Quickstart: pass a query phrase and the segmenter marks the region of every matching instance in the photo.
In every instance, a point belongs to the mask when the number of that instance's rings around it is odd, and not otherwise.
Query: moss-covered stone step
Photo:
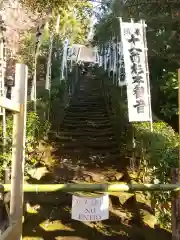
[[[76,116],[81,116],[85,115],[83,116],[88,116],[90,117],[94,115],[98,117],[103,116],[109,117],[108,116],[108,114],[106,110],[102,110],[98,109],[96,111],[94,110],[88,110],[82,109],[76,110],[76,111],[71,109],[67,109],[66,113],[65,114],[65,115],[69,115],[73,116],[76,112]]]
[[[60,142],[56,145],[59,147],[61,147],[65,149],[72,149],[77,148],[81,149],[85,147],[86,146],[82,146],[85,144],[78,142],[64,142],[60,143]]]
[[[87,106],[91,105],[95,107],[98,106],[105,106],[105,103],[103,102],[101,102],[97,100],[91,101],[93,100],[89,100],[79,101],[77,100],[71,103],[73,104],[70,106],[78,106],[76,105],[80,106],[79,105],[83,106],[86,105],[84,106],[89,105]]]
[[[90,137],[92,135],[90,134],[97,133],[97,130],[99,130],[99,134],[102,134],[103,131],[105,135],[107,132],[107,135],[111,133],[112,135],[112,128],[111,127],[107,127],[103,129],[93,128],[88,127],[88,129],[87,127],[84,131],[88,132],[87,135],[88,133]]]
[[[69,106],[67,109],[68,112],[84,112],[88,110],[87,107],[82,107],[84,106],[79,107],[75,107]]]
[[[108,152],[108,148],[114,149],[117,148],[117,144],[116,142],[108,141],[106,142],[93,142],[95,143],[91,142],[85,142],[85,146],[87,146],[88,148],[99,149],[97,150],[106,149]]]
[[[73,137],[71,138],[75,137],[84,136],[84,133],[80,131],[65,131],[63,128],[60,132],[53,135],[51,136],[53,137],[57,139],[57,140],[61,138],[62,137],[71,137],[69,138]]]
[[[100,104],[104,104],[104,99],[97,97],[91,97],[84,96],[80,97],[74,98],[72,104],[77,103],[75,102],[81,103],[88,102],[97,103],[98,102]]]
[[[65,115],[65,117],[72,118],[76,118],[83,117],[87,119],[91,119],[91,117],[95,119],[96,118],[109,118],[108,113],[106,112],[102,114],[103,113],[94,114],[86,112],[78,112],[74,113],[76,112],[71,112],[67,111]]]
[[[94,149],[101,150],[106,149],[106,151],[109,147],[111,150],[116,148],[117,146],[118,145],[114,142],[94,142],[96,143],[91,142],[87,142],[73,141],[70,141],[66,142],[60,142],[56,145],[67,149],[74,148],[81,148],[88,147],[86,148],[91,149],[96,150]]]
[[[111,155],[111,154],[114,155],[118,155],[119,154],[119,150],[118,150],[116,146],[116,148],[108,149],[97,149],[99,150],[89,147],[88,149],[88,153],[93,153],[94,154],[95,152],[98,156],[98,154],[102,156],[107,157]]]
[[[77,157],[77,158],[81,156],[81,158],[80,164],[84,166],[86,161],[88,164],[88,165],[93,163],[92,160],[94,160],[96,164],[100,164],[105,163],[111,164],[108,166],[113,166],[113,164],[117,164],[118,161],[119,165],[120,168],[121,164],[120,159],[120,155],[117,150],[118,149],[113,149],[110,151],[105,150],[107,149],[99,149],[99,150],[91,148],[87,148],[78,146],[72,146],[71,148],[69,147],[60,147],[58,150],[59,153],[62,158],[62,156],[66,158],[71,157],[72,157],[73,160],[76,155]],[[96,165],[93,166],[96,167]],[[81,159],[83,159],[84,157],[84,160]]]
[[[61,143],[61,141],[68,142],[74,142],[79,141],[79,136],[81,137],[83,135],[72,136],[66,135],[67,136],[61,135],[60,135],[56,137],[56,140],[60,141]]]
[[[76,123],[80,122],[84,124],[85,123],[92,123],[97,124],[95,123],[100,124],[107,124],[105,123],[109,124],[110,123],[110,119],[106,118],[98,118],[94,119],[90,118],[83,118],[81,117],[77,118],[65,117],[63,121],[64,122],[69,122],[73,123],[74,122],[78,122]]]
[[[101,147],[102,146],[106,146],[110,148],[115,147],[117,147],[117,143],[115,139],[109,141],[108,138],[99,138],[94,139],[90,138],[87,136],[69,137],[68,138],[63,136],[58,138],[58,142],[61,144],[77,144],[85,146],[91,146],[95,148]],[[108,152],[108,149],[107,150]]]
[[[100,137],[105,138],[105,137],[107,138],[111,138],[115,136],[113,134],[112,131],[106,132],[108,131],[102,132],[104,131],[99,132],[97,131],[91,132],[89,133],[88,131],[84,132],[80,131],[65,131],[65,129],[61,129],[63,130],[58,133],[59,134],[55,134],[53,135],[52,133],[52,138],[56,138],[58,140],[61,136],[66,137],[87,137],[85,138],[89,137],[96,138]]]
[[[95,112],[99,113],[97,112],[102,113],[107,112],[105,108],[101,106],[94,107],[92,106],[71,106],[67,109],[68,113],[69,111],[73,112],[72,111],[74,112],[79,111],[77,112],[82,112],[86,111],[95,113]]]
[[[105,124],[110,125],[110,120],[108,119],[99,119],[95,120],[87,119],[82,119],[82,118],[80,119],[76,118],[77,119],[66,118],[65,117],[62,123],[63,124],[73,124],[75,123],[85,125],[104,125],[102,124],[107,125]]]
[[[110,121],[110,119],[106,117],[98,116],[94,115],[88,116],[81,115],[83,116],[75,116],[72,118],[71,116],[67,115],[65,115],[64,121],[67,121],[65,120],[70,121],[72,120],[77,121],[94,121],[103,122]]]
[[[77,131],[82,132],[82,137],[83,135],[85,136],[89,135],[89,136],[94,135],[92,134],[98,132],[96,131],[101,131],[99,132],[103,131],[107,132],[107,136],[108,135],[111,133],[112,135],[112,130],[110,126],[109,128],[107,127],[102,128],[88,126],[86,127],[78,127],[75,125],[70,127],[69,125],[63,125],[61,126],[61,130],[62,130],[66,132],[69,132],[67,131],[72,132],[74,131],[79,132]]]
[[[66,128],[68,127],[69,129],[74,128],[84,128],[82,129],[90,128],[105,129],[110,128],[111,126],[111,124],[110,123],[106,123],[102,124],[104,123],[87,122],[78,122],[72,121],[71,123],[66,121],[67,122],[63,122],[62,125],[63,126]]]

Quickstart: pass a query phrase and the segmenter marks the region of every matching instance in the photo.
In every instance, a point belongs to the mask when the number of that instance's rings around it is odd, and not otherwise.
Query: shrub
[[[171,183],[171,169],[177,167],[179,140],[178,135],[169,125],[162,121],[154,122],[153,125],[153,132],[151,132],[149,123],[129,123],[128,118],[128,113],[126,92],[114,85],[104,77],[104,90],[110,95],[111,103],[111,117],[113,128],[119,144],[121,154],[127,157],[125,160],[130,159],[134,153],[137,165],[137,177],[136,181],[150,183]],[[154,210],[155,210],[157,219],[163,228],[164,227],[170,229],[171,221],[171,196],[170,192],[160,192],[162,193],[151,192],[151,200],[154,204]],[[132,141],[133,135],[135,139],[135,148],[133,148]]]
[[[34,165],[38,163],[40,159],[40,155],[38,153],[37,148],[40,140],[44,138],[44,136],[47,136],[48,132],[50,129],[50,125],[48,121],[42,122],[41,122],[39,117],[36,113],[32,112],[28,112],[27,114],[26,137],[26,144],[25,165],[25,172]],[[5,154],[3,151],[3,140],[1,136],[1,140],[0,159],[0,178],[2,181],[4,176],[3,174],[4,170],[6,167],[11,165],[12,139],[13,121],[13,117],[11,114],[7,116],[6,124],[7,126],[7,144],[5,148]],[[2,130],[3,132],[2,124],[1,122],[0,127],[0,134],[2,137]]]

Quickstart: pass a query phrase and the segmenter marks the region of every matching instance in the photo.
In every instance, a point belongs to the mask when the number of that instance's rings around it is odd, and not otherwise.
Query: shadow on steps
[[[43,183],[57,183],[80,182],[98,183],[109,182],[132,182],[126,170],[129,161],[122,156],[111,127],[110,121],[100,89],[99,81],[81,82],[81,89],[73,100],[70,107],[66,111],[63,122],[60,127],[60,131],[51,136],[50,141],[54,142],[56,150],[54,152],[56,159],[56,163],[49,168],[49,172],[39,180],[29,177],[29,182],[34,184]],[[86,224],[82,222],[75,221],[71,219],[71,209],[72,195],[69,193],[33,193],[29,194],[25,194],[25,199],[30,205],[31,211],[27,212],[26,220],[24,224],[24,239],[36,239],[52,240],[57,239],[79,240],[86,239],[121,239],[126,240],[130,239],[139,240],[155,240],[160,238],[171,240],[171,234],[164,230],[147,226],[142,218],[141,209],[145,210],[152,215],[151,211],[146,204],[140,205],[135,194],[123,193],[110,194],[110,218],[106,221]]]

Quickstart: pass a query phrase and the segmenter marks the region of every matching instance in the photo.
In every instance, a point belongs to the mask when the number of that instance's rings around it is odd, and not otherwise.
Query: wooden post
[[[12,92],[12,100],[16,101],[20,103],[20,113],[14,114],[13,127],[13,132],[12,155],[12,162],[11,185],[11,193],[10,210],[11,222],[17,222],[17,230],[16,228],[17,233],[14,240],[21,240],[22,228],[23,204],[23,191],[24,169],[24,164],[25,144],[26,122],[26,113],[27,91],[27,84],[28,70],[26,65],[22,64],[16,64],[15,86]]]
[[[172,201],[172,240],[180,240],[180,192],[178,191],[177,193],[173,194]],[[179,154],[178,163],[178,167],[177,169],[173,169],[172,176],[172,183],[179,183],[180,181],[180,144],[179,147]],[[179,132],[179,144],[180,142],[180,69],[178,69],[178,108],[179,114],[178,112]]]
[[[0,185],[0,233],[1,235],[4,230],[4,220],[5,222],[4,215],[4,189],[3,185]]]
[[[172,194],[172,220],[171,218],[172,224],[172,240],[180,240],[180,197],[179,192]],[[172,169],[172,183],[177,183],[178,181],[178,176],[179,170],[177,167],[176,169]]]
[[[180,142],[180,67],[178,70],[178,112],[179,110],[178,114],[178,118],[179,126],[178,124],[179,128],[179,144]],[[179,181],[177,182],[180,182],[180,143],[179,145],[179,157],[178,166],[179,170],[178,175],[178,179]]]

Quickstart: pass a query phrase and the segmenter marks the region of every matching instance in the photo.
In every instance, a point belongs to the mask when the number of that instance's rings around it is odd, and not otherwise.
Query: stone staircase
[[[73,99],[69,107],[66,111],[65,116],[60,128],[60,132],[56,139],[58,143],[58,155],[60,158],[60,162],[64,163],[65,166],[74,170],[78,169],[78,177],[74,173],[74,177],[77,181],[81,170],[81,180],[87,180],[87,174],[94,177],[96,182],[104,180],[109,180],[109,169],[113,169],[113,178],[119,172],[117,168],[120,156],[115,137],[112,131],[112,128],[104,100],[100,88],[100,80],[87,78],[80,81],[80,88]],[[67,179],[71,181],[75,179]],[[63,168],[62,163],[61,166]]]

